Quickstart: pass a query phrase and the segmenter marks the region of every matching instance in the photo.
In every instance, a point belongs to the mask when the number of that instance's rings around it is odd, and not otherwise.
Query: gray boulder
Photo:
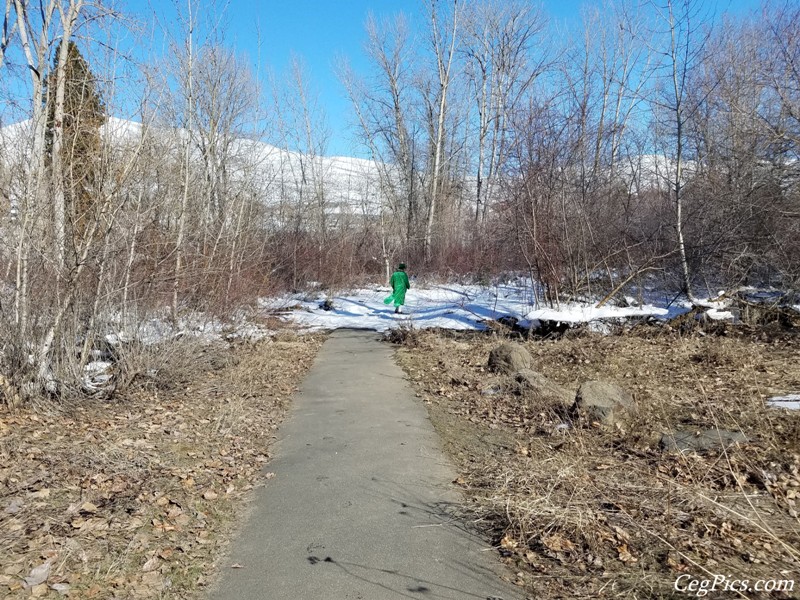
[[[512,374],[525,369],[530,369],[532,365],[532,360],[531,356],[525,347],[520,344],[514,343],[505,343],[491,350],[489,357],[488,365],[489,371],[505,374]]]
[[[559,404],[568,408],[572,405],[575,395],[574,391],[572,392],[551,381],[540,373],[530,369],[522,369],[515,374],[515,380],[519,387],[520,392],[538,401],[555,401]]]
[[[666,451],[705,451],[727,447],[737,443],[746,443],[749,439],[741,432],[732,431],[721,429],[703,429],[691,431],[680,430],[662,435],[660,443],[661,448]]]
[[[630,393],[613,383],[595,380],[582,383],[578,390],[571,411],[591,421],[595,421],[605,425],[614,425],[624,420],[626,414],[632,412],[636,407],[634,400]]]

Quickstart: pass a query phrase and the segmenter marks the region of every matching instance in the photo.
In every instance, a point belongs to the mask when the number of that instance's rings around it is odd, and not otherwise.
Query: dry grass
[[[70,598],[194,598],[210,578],[214,560],[250,490],[264,480],[263,469],[275,431],[284,415],[287,403],[321,343],[319,337],[285,335],[255,344],[203,346],[189,340],[169,346],[168,360],[149,357],[140,361],[145,375],[136,378],[124,395],[112,403],[89,402],[68,406],[43,405],[13,412],[0,412],[0,589],[8,598],[59,597],[58,590],[68,591]],[[36,567],[48,571],[45,581],[34,576]]]
[[[800,523],[796,515],[800,498],[800,416],[764,407],[765,395],[800,390],[797,338],[761,339],[755,336],[682,336],[647,332],[617,336],[580,335],[552,341],[526,343],[538,371],[559,384],[574,389],[583,381],[596,378],[615,382],[633,392],[640,409],[624,427],[606,431],[576,422],[567,430],[560,424],[569,419],[558,402],[532,398],[508,380],[486,372],[487,352],[500,341],[483,335],[466,338],[417,333],[414,348],[401,350],[401,362],[426,399],[435,425],[460,468],[474,517],[490,531],[500,551],[520,572],[519,583],[541,598],[586,597],[684,597],[671,587],[681,573],[703,578],[711,573],[758,579],[795,579],[795,595],[800,584]],[[691,430],[717,426],[746,433],[748,444],[704,453],[663,453],[659,447],[661,433],[675,429]]]

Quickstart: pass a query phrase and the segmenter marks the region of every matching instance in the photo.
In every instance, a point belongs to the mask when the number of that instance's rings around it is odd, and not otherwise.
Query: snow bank
[[[485,321],[507,316],[521,318],[520,325],[527,326],[538,320],[549,320],[567,323],[585,323],[602,319],[621,319],[650,316],[667,319],[669,312],[665,309],[650,305],[638,307],[612,307],[595,308],[591,305],[576,303],[562,305],[560,309],[535,309],[530,288],[507,285],[484,287],[473,285],[436,285],[419,288],[413,284],[406,297],[407,305],[403,307],[404,314],[396,315],[392,306],[382,303],[390,292],[389,288],[380,286],[355,290],[332,297],[333,310],[322,310],[321,303],[328,297],[321,293],[309,295],[297,294],[260,300],[260,307],[281,313],[282,318],[308,330],[328,330],[340,328],[370,329],[381,332],[403,325],[412,325],[417,328],[441,328],[459,330],[485,330]]]
[[[613,319],[638,318],[650,316],[665,318],[669,315],[669,310],[651,305],[646,305],[638,307],[617,307],[605,306],[598,309],[594,306],[572,303],[557,310],[548,308],[534,310],[526,314],[526,320],[547,320],[568,323],[582,323],[604,319]]]
[[[204,343],[210,343],[222,341],[245,340],[257,341],[274,334],[274,331],[258,323],[253,322],[252,316],[244,311],[238,312],[225,321],[197,312],[184,315],[179,318],[177,325],[173,325],[167,310],[139,322],[135,327],[122,329],[105,335],[105,342],[112,347],[123,345],[135,342],[145,346],[149,346],[180,337],[193,337]],[[109,323],[114,323],[116,319],[112,316],[107,319]]]

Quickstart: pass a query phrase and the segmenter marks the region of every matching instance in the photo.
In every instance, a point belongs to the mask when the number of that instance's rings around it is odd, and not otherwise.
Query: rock
[[[624,419],[625,413],[635,410],[636,406],[633,398],[630,393],[613,383],[603,381],[593,380],[582,383],[578,390],[571,411],[592,421],[599,422],[606,425],[614,425]]]
[[[532,365],[532,358],[528,351],[521,344],[513,343],[505,343],[491,350],[489,357],[488,365],[489,371],[507,374],[512,374],[524,369],[530,369]]]
[[[522,369],[514,375],[515,380],[519,385],[520,391],[526,395],[531,396],[537,400],[554,400],[567,408],[571,406],[575,397],[575,393],[549,380],[540,373],[530,369]]]
[[[692,431],[680,430],[662,435],[660,445],[663,450],[670,451],[705,451],[727,447],[736,443],[744,443],[748,441],[746,436],[742,432],[738,432],[720,429],[702,429]]]
[[[501,324],[511,329],[513,329],[518,326],[519,320],[517,317],[511,316],[502,316],[496,320]]]

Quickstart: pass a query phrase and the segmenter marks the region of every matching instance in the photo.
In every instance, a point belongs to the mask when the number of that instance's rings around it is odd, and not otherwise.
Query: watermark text
[[[794,580],[778,579],[761,579],[757,580],[739,579],[729,575],[717,575],[709,579],[696,578],[689,574],[682,574],[674,583],[674,590],[698,597],[703,597],[712,592],[732,592],[747,593],[764,592],[768,593],[775,592],[794,592]]]

